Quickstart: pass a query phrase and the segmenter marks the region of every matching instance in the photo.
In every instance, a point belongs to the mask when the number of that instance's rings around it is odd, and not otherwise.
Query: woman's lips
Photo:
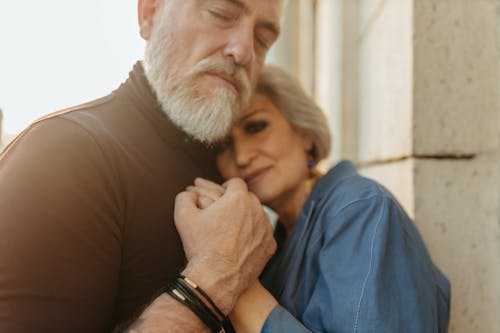
[[[247,184],[250,184],[256,181],[257,180],[271,169],[271,167],[265,167],[252,172],[245,176],[244,179]]]

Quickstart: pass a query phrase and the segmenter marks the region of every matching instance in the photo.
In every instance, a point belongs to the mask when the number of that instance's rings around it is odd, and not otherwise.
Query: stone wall
[[[450,332],[495,332],[500,326],[500,284],[500,157],[499,139],[500,127],[498,27],[499,21],[498,1],[446,0],[383,0],[377,1],[359,1],[361,14],[359,47],[360,85],[360,144],[359,159],[365,173],[385,183],[404,203],[413,216],[427,243],[432,256],[452,282],[452,304]]]

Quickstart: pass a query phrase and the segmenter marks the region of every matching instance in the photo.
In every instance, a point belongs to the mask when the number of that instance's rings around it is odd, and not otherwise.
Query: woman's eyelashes
[[[268,121],[262,120],[254,120],[250,121],[246,121],[241,128],[243,129],[243,133],[247,135],[251,135],[259,133],[266,129],[269,125]],[[233,147],[233,137],[230,136],[225,139],[217,144],[215,148],[217,153],[217,154],[221,154]]]
[[[263,120],[254,120],[256,121],[251,121],[247,122],[244,126],[244,129],[245,133],[249,134],[253,134],[258,133],[262,131],[268,126],[268,122]]]

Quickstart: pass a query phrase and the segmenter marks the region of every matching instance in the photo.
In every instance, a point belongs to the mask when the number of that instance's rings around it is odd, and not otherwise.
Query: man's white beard
[[[169,33],[168,23],[169,18],[158,17],[149,41],[146,46],[145,58],[144,63],[146,76],[156,95],[158,100],[164,111],[174,123],[191,136],[200,141],[207,143],[214,143],[224,138],[229,132],[233,124],[239,117],[242,111],[248,104],[250,99],[251,87],[247,76],[244,70],[233,63],[231,59],[220,60],[206,59],[201,61],[187,73],[180,73],[175,49],[175,41]],[[197,84],[201,76],[209,72],[224,73],[231,76],[240,86],[240,96],[228,87],[218,86],[203,95]]]

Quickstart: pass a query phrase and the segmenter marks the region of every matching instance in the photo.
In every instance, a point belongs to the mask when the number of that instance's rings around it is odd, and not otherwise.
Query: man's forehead
[[[279,33],[282,20],[284,15],[284,11],[286,0],[224,0],[235,4],[239,6],[246,11],[253,12],[257,13],[257,19],[262,23]]]
[[[283,14],[286,0],[221,0],[232,3],[238,6],[247,11],[256,11],[262,14],[277,15],[280,19]]]
[[[286,3],[286,0],[226,0],[226,1],[235,3],[243,7],[244,6],[248,6],[264,4],[270,4],[277,5],[281,7],[282,4]]]

